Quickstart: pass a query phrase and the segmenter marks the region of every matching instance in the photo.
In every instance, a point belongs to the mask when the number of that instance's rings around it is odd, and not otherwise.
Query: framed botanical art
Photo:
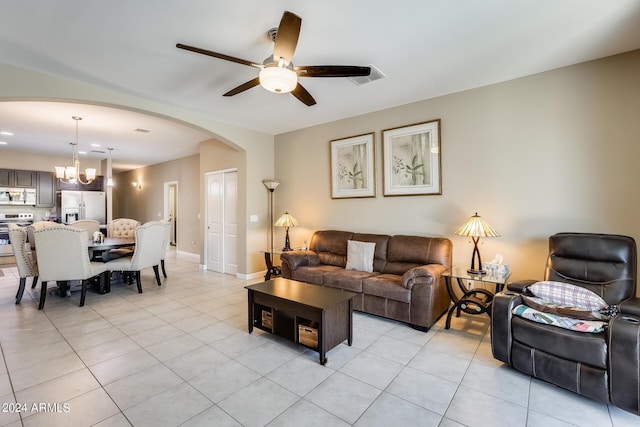
[[[442,195],[441,180],[440,119],[382,131],[383,147],[383,168],[384,196],[427,195]]]
[[[331,159],[331,195],[332,199],[345,198],[354,198],[375,197],[375,174],[374,167],[375,161],[374,132],[330,141]]]

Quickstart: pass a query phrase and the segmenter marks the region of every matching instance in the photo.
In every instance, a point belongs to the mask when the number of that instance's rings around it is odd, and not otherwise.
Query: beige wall
[[[298,246],[316,229],[340,229],[367,232],[445,236],[454,242],[454,263],[464,265],[470,262],[472,247],[468,239],[453,234],[457,227],[476,211],[501,233],[501,237],[483,240],[480,250],[484,260],[489,260],[499,252],[512,267],[513,278],[540,278],[543,272],[549,234],[564,231],[615,233],[630,235],[640,242],[640,230],[637,225],[640,208],[637,186],[640,181],[640,142],[640,50],[629,53],[459,93],[419,102],[276,136],[276,177],[282,181],[275,194],[276,216],[287,210],[302,224],[290,231],[292,244]],[[430,120],[441,118],[443,195],[437,196],[383,197],[381,130]],[[330,199],[329,140],[373,132],[376,138],[377,198],[349,199],[334,200]],[[284,239],[281,232],[276,241]]]
[[[113,218],[133,218],[143,223],[148,221],[164,219],[164,182],[178,181],[177,244],[177,250],[192,253],[199,254],[201,250],[201,226],[198,218],[200,193],[199,166],[199,156],[195,155],[114,175],[113,200]],[[141,188],[133,187],[132,182],[140,183]]]

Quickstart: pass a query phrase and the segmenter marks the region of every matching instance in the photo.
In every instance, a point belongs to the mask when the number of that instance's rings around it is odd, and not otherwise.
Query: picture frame
[[[375,170],[375,139],[374,132],[368,133],[330,141],[331,161],[331,199],[375,197],[375,187],[376,183]]]
[[[384,196],[432,195],[442,195],[440,119],[430,121],[389,129],[382,131],[383,151],[383,190]]]

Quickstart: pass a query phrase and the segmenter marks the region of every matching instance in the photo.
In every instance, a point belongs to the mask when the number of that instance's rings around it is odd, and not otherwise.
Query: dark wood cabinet
[[[3,187],[10,187],[13,179],[13,170],[5,169],[0,169],[0,186]]]
[[[18,170],[14,170],[14,182],[15,187],[26,188],[35,188],[36,184],[36,172],[32,171]]]
[[[31,188],[35,188],[36,184],[36,173],[33,171],[18,170],[6,169],[0,169],[0,186],[5,187]]]
[[[56,189],[59,190],[89,191],[104,191],[104,176],[97,176],[96,179],[89,184],[85,185],[79,182],[73,183],[65,183],[59,180],[56,180]],[[80,174],[80,178],[84,181],[86,181],[85,175]]]
[[[51,172],[46,172],[40,171],[36,173],[36,182],[37,196],[36,207],[55,207],[55,193],[54,174]]]

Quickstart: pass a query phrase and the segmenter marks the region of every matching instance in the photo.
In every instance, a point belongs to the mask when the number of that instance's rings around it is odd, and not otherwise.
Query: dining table
[[[99,242],[97,242],[92,239],[88,239],[88,248],[91,261],[99,258],[103,254],[107,251],[112,249],[130,247],[134,247],[136,242],[135,243],[135,238],[105,237]]]

